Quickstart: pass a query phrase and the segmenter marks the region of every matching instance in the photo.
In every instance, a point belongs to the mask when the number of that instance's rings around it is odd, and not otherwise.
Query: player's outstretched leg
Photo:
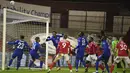
[[[9,70],[11,65],[13,61],[13,60],[12,58],[9,62],[9,64],[7,68],[7,70]]]
[[[51,65],[50,66],[49,71],[48,69],[47,73],[51,73],[50,72],[58,60],[62,58],[62,55],[60,54],[58,54],[55,58]]]
[[[32,60],[30,60],[29,67],[30,70],[31,68],[32,64],[33,66],[34,61]]]
[[[14,53],[13,52],[12,58],[9,62],[9,64],[7,68],[7,70],[9,70],[11,65],[13,61],[16,57],[17,55]]]
[[[51,73],[50,72],[55,64],[57,63],[55,62],[53,62],[50,66],[49,71],[48,69],[47,73]]]
[[[70,73],[72,73],[72,67],[70,61],[67,61],[69,69],[70,69]]]

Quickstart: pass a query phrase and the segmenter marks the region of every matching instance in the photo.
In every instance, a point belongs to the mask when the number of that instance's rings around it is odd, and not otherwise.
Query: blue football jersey
[[[57,50],[58,42],[60,41],[60,37],[64,36],[62,35],[56,35],[56,37],[53,36],[49,38],[47,38],[47,41],[51,41],[50,40],[54,43],[53,44],[56,48]]]
[[[84,37],[80,37],[76,40],[78,40],[78,44],[76,48],[77,52],[76,51],[77,55],[82,56],[84,56],[85,49],[88,43],[86,38]]]
[[[38,42],[34,42],[32,45],[31,52],[33,52],[37,53],[41,47],[41,46]]]
[[[30,48],[27,42],[22,40],[17,40],[14,42],[8,42],[8,44],[13,45],[17,46],[16,47],[15,51],[19,51],[20,52],[21,51],[22,53],[25,48],[31,49]]]
[[[104,50],[103,53],[103,55],[110,56],[110,48],[108,42],[105,40],[103,40],[101,45],[103,50]]]

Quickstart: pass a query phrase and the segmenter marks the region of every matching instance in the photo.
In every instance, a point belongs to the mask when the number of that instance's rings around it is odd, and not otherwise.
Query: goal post
[[[6,42],[6,13],[7,9],[5,7],[3,10],[3,39],[2,43],[3,41],[2,45],[3,43],[2,48],[2,70],[5,70],[5,54]]]
[[[2,41],[2,70],[5,70],[6,63],[5,65],[6,59],[5,60],[6,56],[6,44],[7,40],[6,36],[7,37],[6,35],[8,34],[7,32],[9,31],[12,33],[16,33],[17,31],[17,35],[16,37],[17,37],[21,34],[19,33],[25,34],[26,32],[26,35],[31,34],[30,37],[32,34],[45,33],[46,33],[46,38],[48,37],[49,33],[49,26],[50,20],[49,18],[41,17],[37,16],[24,13],[16,11],[10,9],[4,8],[2,12],[3,12],[3,26]],[[44,68],[48,69],[48,42],[46,42],[46,54],[45,63],[46,65],[45,64],[46,67]],[[18,28],[19,27],[19,29],[16,30],[10,28],[11,29],[7,31],[7,27],[9,28],[9,26],[14,26],[15,26],[15,29],[16,28]],[[45,27],[42,25],[36,26],[38,25],[31,25],[33,22],[33,24],[37,24],[41,23],[41,24],[45,23]],[[45,29],[45,32],[43,31],[44,29],[41,28],[44,27]],[[10,30],[14,30],[15,31],[12,31]],[[6,19],[9,18],[9,20]],[[20,27],[22,29],[20,30]],[[17,39],[15,37],[13,38]],[[29,41],[31,40],[26,40]],[[8,26],[6,25],[10,25]],[[27,24],[24,24],[25,23]],[[16,27],[17,26],[19,26],[17,27]],[[22,28],[21,27],[24,27]],[[31,29],[32,28],[34,29]],[[34,32],[36,33],[33,33]]]

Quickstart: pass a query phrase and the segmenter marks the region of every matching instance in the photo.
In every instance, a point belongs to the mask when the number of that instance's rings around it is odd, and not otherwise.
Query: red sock
[[[52,69],[55,64],[55,62],[54,62],[50,65],[50,69]]]
[[[86,68],[90,67],[89,66],[89,64],[86,64]]]
[[[101,63],[99,66],[101,69],[102,70],[104,70],[104,67]]]
[[[72,70],[72,68],[71,64],[68,64],[69,69]]]
[[[114,65],[113,63],[110,69],[110,73],[112,73],[114,69]]]

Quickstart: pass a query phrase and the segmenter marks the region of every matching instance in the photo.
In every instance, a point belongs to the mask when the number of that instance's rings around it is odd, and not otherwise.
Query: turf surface
[[[10,70],[1,71],[0,69],[0,73],[47,73],[47,71],[45,70],[41,71],[38,69],[30,69],[32,70],[25,69],[19,69],[18,71],[14,69],[10,69]],[[67,68],[62,68],[59,72],[58,70],[57,72],[55,67],[51,72],[52,73],[69,73],[69,69]],[[75,69],[73,69],[73,73],[84,73],[84,68],[79,68],[79,72],[75,72]],[[93,73],[95,70],[95,68],[89,68],[89,72],[87,73]],[[122,69],[117,69],[117,73],[122,73]],[[128,68],[126,73],[130,73],[130,68],[129,70]],[[99,73],[101,73],[101,70],[99,70]],[[107,72],[106,71],[106,73],[107,73]]]

